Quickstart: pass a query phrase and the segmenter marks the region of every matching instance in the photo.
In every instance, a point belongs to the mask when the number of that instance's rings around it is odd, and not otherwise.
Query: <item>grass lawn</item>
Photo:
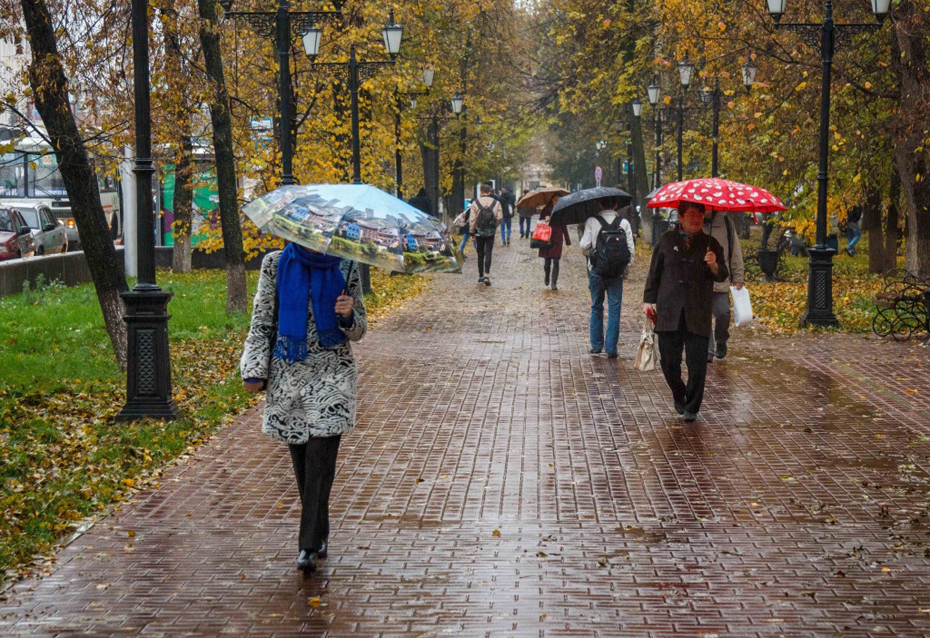
[[[201,443],[226,421],[259,399],[242,391],[237,366],[250,316],[226,317],[224,271],[199,271],[182,276],[159,270],[158,285],[175,293],[168,310],[174,398],[184,413],[177,421],[166,423],[148,420],[129,424],[112,421],[125,401],[125,374],[117,368],[92,285],[68,288],[52,285],[32,293],[0,298],[0,473],[0,581],[30,571],[36,554],[47,554],[85,518],[122,499],[146,481],[156,483],[161,468],[170,460]],[[423,277],[394,277],[372,270],[374,295],[365,299],[372,321],[423,290]],[[258,271],[247,273],[250,299],[257,284]]]

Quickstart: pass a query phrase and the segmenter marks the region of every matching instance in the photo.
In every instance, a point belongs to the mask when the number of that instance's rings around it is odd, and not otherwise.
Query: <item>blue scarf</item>
[[[306,359],[308,351],[307,336],[308,310],[311,302],[320,345],[328,350],[347,340],[345,335],[337,326],[336,301],[347,285],[340,268],[342,259],[308,251],[292,243],[285,248],[279,260],[277,274],[278,316],[278,336],[273,354],[289,363]]]

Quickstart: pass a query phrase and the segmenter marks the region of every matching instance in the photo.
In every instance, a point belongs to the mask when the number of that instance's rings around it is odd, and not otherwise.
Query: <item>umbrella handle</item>
[[[353,259],[350,264],[346,278],[346,287],[343,291],[343,295],[348,295],[348,286],[354,272],[355,267],[356,263]]]

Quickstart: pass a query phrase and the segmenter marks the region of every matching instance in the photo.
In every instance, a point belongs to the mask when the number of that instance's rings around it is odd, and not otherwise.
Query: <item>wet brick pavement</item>
[[[769,337],[736,331],[727,362],[712,365],[702,420],[686,427],[675,416],[660,373],[637,374],[630,365],[638,334],[643,271],[627,284],[621,360],[587,355],[587,295],[582,261],[574,248],[564,261],[560,292],[542,290],[541,262],[517,239],[512,247],[496,246],[492,288],[477,287],[474,258],[466,262],[466,276],[435,276],[431,293],[382,322],[357,349],[363,374],[358,429],[343,442],[334,494],[331,555],[307,582],[295,570],[297,513],[287,450],[259,434],[259,412],[253,409],[166,476],[159,491],[146,491],[61,551],[51,576],[16,584],[0,602],[0,636],[461,636],[528,637],[921,636],[930,634],[930,528],[928,522],[930,403],[928,351],[913,344],[878,343],[854,336]]]

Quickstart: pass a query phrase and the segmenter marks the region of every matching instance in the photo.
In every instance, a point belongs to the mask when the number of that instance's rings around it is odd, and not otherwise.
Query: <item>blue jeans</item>
[[[847,229],[846,233],[848,242],[846,249],[851,255],[855,256],[855,247],[862,237],[862,233],[860,224],[856,222],[851,222],[847,224]]]
[[[500,227],[502,242],[506,242],[510,240],[512,225],[512,218],[504,217],[501,222]]]
[[[589,270],[589,285],[592,301],[590,319],[590,341],[592,349],[604,349],[608,355],[617,353],[618,346],[623,288],[623,278],[605,279],[592,270]],[[605,345],[604,322],[604,308],[605,294],[607,299],[608,311],[608,316]]]
[[[466,232],[463,236],[462,240],[459,247],[460,252],[464,255],[465,253],[465,248],[468,241],[470,237],[470,233]]]
[[[522,217],[521,215],[519,224],[520,228],[520,232],[521,238],[524,237],[529,238],[531,234],[531,217]],[[525,230],[523,229],[525,225]]]

